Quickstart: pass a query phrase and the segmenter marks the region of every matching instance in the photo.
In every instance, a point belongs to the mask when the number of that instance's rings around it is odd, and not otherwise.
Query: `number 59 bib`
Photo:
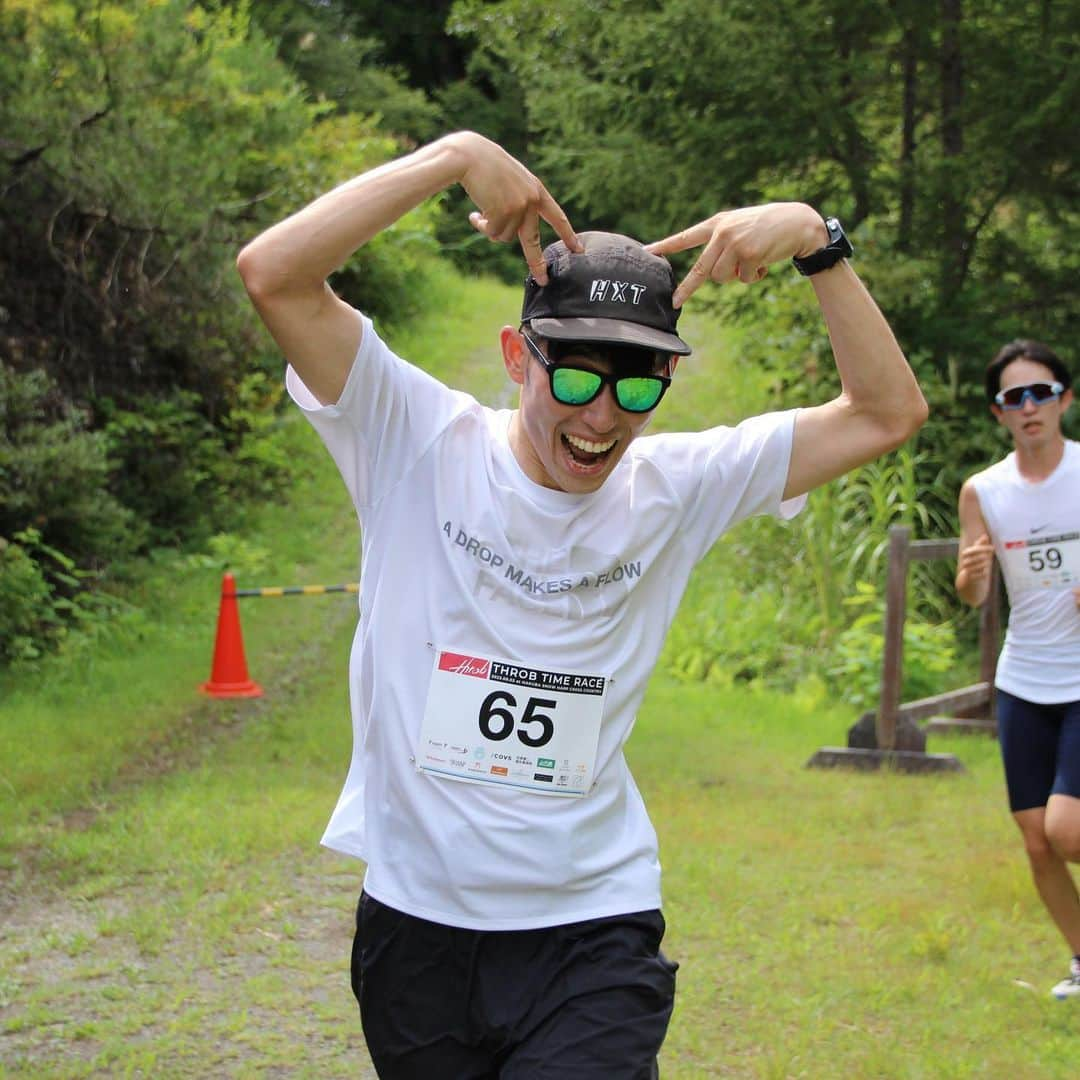
[[[1004,568],[1011,596],[1030,589],[1060,589],[1080,584],[1080,533],[1073,532],[1052,536],[1039,536],[1032,538],[1004,541]]]
[[[592,786],[605,696],[610,678],[601,675],[549,671],[511,661],[473,656],[437,649],[415,759],[418,770],[447,779],[508,787],[551,796],[582,797]]]

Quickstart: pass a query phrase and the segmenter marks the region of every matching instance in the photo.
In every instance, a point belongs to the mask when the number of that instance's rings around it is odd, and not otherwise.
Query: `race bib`
[[[415,762],[419,771],[447,779],[514,788],[551,796],[582,797],[593,784],[600,727],[609,679],[603,675],[551,671],[520,663],[436,649]]]
[[[1071,532],[1052,536],[1042,536],[1004,541],[1003,567],[1011,594],[1034,589],[1060,589],[1080,584],[1080,532]]]

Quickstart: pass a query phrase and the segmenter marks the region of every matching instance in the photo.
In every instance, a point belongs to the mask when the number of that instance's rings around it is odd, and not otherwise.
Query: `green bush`
[[[134,398],[133,407],[120,408],[112,401],[99,402],[109,449],[110,484],[117,497],[134,512],[146,530],[147,543],[157,546],[203,541],[210,532],[231,520],[238,504],[244,500],[269,497],[279,491],[291,472],[280,430],[278,410],[282,395],[281,382],[258,370],[245,375],[231,392],[232,407],[213,423],[204,415],[198,395],[177,389],[167,396]]]
[[[867,582],[858,582],[854,595],[844,599],[847,607],[862,612],[836,639],[825,664],[826,674],[840,696],[858,710],[873,708],[878,701],[884,648],[884,602],[877,587]],[[952,622],[931,623],[910,610],[904,624],[901,700],[908,701],[923,698],[948,689],[958,663],[956,634]]]
[[[195,393],[177,390],[166,396],[134,398],[135,408],[121,408],[107,398],[98,401],[101,431],[87,431],[88,416],[67,403],[45,372],[19,373],[0,363],[0,537],[5,537],[0,587],[0,664],[31,659],[58,642],[64,622],[108,616],[112,602],[87,591],[99,571],[152,546],[196,543],[233,518],[242,500],[273,495],[289,477],[289,463],[278,413],[282,392],[279,380],[257,370],[246,375],[231,392],[233,407],[212,425]]]
[[[222,443],[210,462],[210,471],[214,481],[217,500],[225,504],[214,517],[218,524],[225,523],[232,517],[228,510],[239,500],[265,499],[281,491],[293,472],[282,426],[281,411],[284,393],[283,379],[277,374],[272,376],[263,371],[252,371],[244,376],[235,388],[231,410],[220,419],[219,430]]]
[[[189,391],[176,390],[164,397],[141,396],[134,399],[131,408],[118,408],[111,402],[99,402],[105,421],[104,433],[109,451],[111,485],[118,498],[131,509],[146,528],[149,541],[155,545],[175,543],[206,518],[215,507],[212,472],[213,461],[222,453],[219,438],[213,426],[198,410],[198,396]]]
[[[52,602],[52,590],[41,568],[21,545],[0,537],[0,665],[37,658],[40,653],[40,645],[55,633],[57,622]]]
[[[812,597],[791,580],[778,575],[774,565],[769,573],[758,573],[753,564],[753,555],[770,522],[759,520],[741,526],[738,533],[722,539],[695,571],[665,645],[660,664],[678,678],[689,681],[705,681],[719,685],[756,681],[790,690],[812,667],[812,657],[818,642],[820,623],[814,612]]]
[[[790,524],[763,517],[746,523],[715,547],[692,581],[664,657],[664,666],[679,678],[723,682],[746,679],[789,690],[808,675],[821,678],[839,695],[855,704],[876,692],[880,677],[881,651],[880,624],[889,529],[893,524],[907,525],[917,537],[954,535],[950,512],[935,485],[921,486],[918,473],[934,475],[931,456],[907,446],[811,493],[805,510]],[[969,610],[956,614],[951,562],[940,560],[911,563],[906,630],[905,695],[920,696],[937,691],[942,675],[957,665],[957,630],[966,630],[975,619]]]
[[[87,430],[87,415],[64,401],[53,381],[42,371],[20,374],[0,362],[0,535],[13,536],[31,526],[50,545],[84,566],[97,566],[136,550],[143,535],[134,515],[108,489],[109,467],[104,435]]]

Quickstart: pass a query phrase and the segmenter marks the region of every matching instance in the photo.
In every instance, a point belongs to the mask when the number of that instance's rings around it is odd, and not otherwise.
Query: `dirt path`
[[[123,1072],[156,1077],[261,1076],[374,1077],[347,979],[353,903],[359,880],[359,867],[318,851],[305,860],[292,856],[267,870],[268,881],[288,880],[288,891],[270,889],[266,899],[255,899],[247,927],[215,939],[172,921],[164,941],[122,932],[168,911],[170,901],[150,882],[93,897],[28,894],[5,916],[0,945],[0,1075],[44,1077],[108,1076]],[[211,907],[224,898],[207,895],[202,902]]]
[[[348,966],[354,909],[363,867],[319,848],[314,844],[235,868],[238,886],[203,892],[172,895],[152,874],[120,882],[105,875],[69,884],[56,872],[42,873],[35,848],[24,849],[0,877],[0,1076],[71,1077],[93,1076],[214,1077],[255,1076],[374,1077],[349,984]],[[70,810],[53,825],[71,833],[88,830],[138,788],[150,788],[175,773],[206,767],[230,741],[277,709],[292,710],[305,697],[305,682],[290,671],[319,672],[328,645],[356,615],[350,604],[332,608],[318,638],[303,644],[291,667],[266,660],[265,671],[285,673],[265,682],[266,698],[241,704],[195,701],[171,730],[131,760],[94,804]]]

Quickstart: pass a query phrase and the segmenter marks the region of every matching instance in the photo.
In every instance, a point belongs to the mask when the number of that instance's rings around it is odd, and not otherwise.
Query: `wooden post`
[[[901,693],[906,592],[909,557],[910,527],[894,524],[889,531],[888,563],[882,674],[880,688],[879,707],[876,718],[876,740],[879,749],[891,751],[896,749],[896,726]]]
[[[911,562],[956,557],[959,545],[958,539],[911,541],[908,526],[891,526],[889,533],[889,545],[882,671],[878,709],[865,712],[849,730],[847,747],[825,747],[818,750],[807,763],[808,767],[821,768],[848,767],[868,770],[881,768],[884,764],[905,772],[963,772],[963,766],[953,754],[932,754],[925,751],[925,735],[938,723],[955,723],[945,719],[933,720],[942,709],[953,709],[956,716],[965,716],[965,710],[985,711],[989,699],[992,710],[992,684],[997,652],[1000,613],[997,568],[995,564],[992,580],[992,592],[980,614],[980,662],[984,681],[901,705],[904,630],[908,568]],[[930,718],[931,723],[920,730],[915,722]],[[897,749],[897,743],[905,744],[906,749]],[[985,731],[985,721],[978,725]]]

